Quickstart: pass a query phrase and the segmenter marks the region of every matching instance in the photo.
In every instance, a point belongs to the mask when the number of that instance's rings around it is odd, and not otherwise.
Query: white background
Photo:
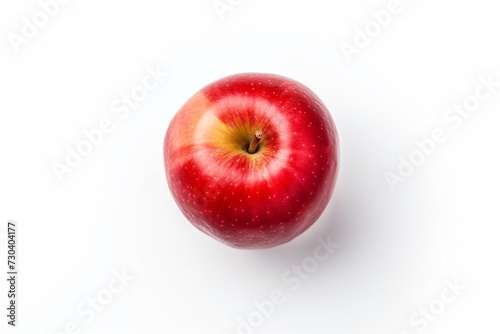
[[[10,218],[19,224],[19,325],[14,331],[5,324],[6,282],[1,279],[1,333],[63,333],[67,324],[75,322],[82,333],[237,333],[238,317],[245,318],[255,310],[254,302],[268,298],[272,290],[281,289],[287,297],[259,327],[250,329],[255,333],[417,333],[420,327],[410,325],[408,317],[440,296],[447,281],[456,279],[467,288],[425,330],[429,333],[500,333],[500,297],[498,255],[500,164],[498,160],[500,87],[455,131],[442,120],[446,110],[474,93],[480,75],[500,81],[499,4],[493,1],[404,1],[400,12],[349,63],[339,47],[343,42],[352,44],[356,27],[363,29],[372,19],[369,12],[386,8],[389,1],[283,1],[243,0],[220,19],[211,1],[70,1],[15,53],[8,34],[20,34],[24,16],[30,20],[41,9],[37,1],[1,1],[0,8],[0,146],[0,221],[3,234]],[[284,246],[258,251],[235,250],[213,241],[190,225],[173,202],[164,175],[162,149],[164,134],[171,118],[181,105],[203,85],[228,74],[251,71],[277,73],[299,80],[315,91],[330,109],[340,134],[341,168],[334,196],[320,220],[304,234]],[[407,157],[416,147],[414,141],[427,138],[437,126],[446,130],[447,139],[393,192],[384,180],[385,171],[396,171],[400,155]],[[105,117],[113,120],[115,127],[81,164],[58,181],[51,164],[64,161],[68,146],[73,148],[84,138],[81,131],[95,128]],[[313,254],[319,236],[330,236],[342,246],[293,292],[281,275]],[[141,83],[147,68],[158,66],[170,75],[122,120],[112,112],[112,103]],[[135,278],[91,321],[77,313],[77,306],[104,290],[113,277],[113,271],[125,271]],[[6,260],[5,240],[2,240],[0,264]]]

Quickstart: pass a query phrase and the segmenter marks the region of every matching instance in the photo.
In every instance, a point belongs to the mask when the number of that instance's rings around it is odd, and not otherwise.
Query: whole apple
[[[331,198],[338,170],[338,136],[332,117],[325,106],[312,91],[299,82],[274,74],[244,73],[225,77],[202,88],[184,104],[171,121],[166,134],[164,144],[164,155],[167,181],[173,197],[183,213],[192,224],[200,230],[223,243],[236,248],[267,248],[288,242],[303,232],[318,219]]]

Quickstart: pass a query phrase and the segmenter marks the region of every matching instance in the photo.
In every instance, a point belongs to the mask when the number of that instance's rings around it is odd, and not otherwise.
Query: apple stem
[[[255,153],[257,150],[258,145],[259,143],[263,137],[263,133],[261,130],[257,130],[254,135],[248,147],[247,152],[251,154]]]

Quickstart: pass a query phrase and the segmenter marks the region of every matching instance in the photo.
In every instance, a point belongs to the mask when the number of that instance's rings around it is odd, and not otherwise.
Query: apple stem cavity
[[[259,142],[261,141],[263,137],[263,133],[261,130],[257,130],[254,135],[247,149],[247,152],[251,154],[254,154],[257,150]]]

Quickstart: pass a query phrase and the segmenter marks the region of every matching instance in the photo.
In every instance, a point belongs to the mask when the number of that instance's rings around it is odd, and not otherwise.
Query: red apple
[[[173,197],[183,213],[195,227],[223,243],[236,248],[267,248],[287,242],[302,233],[318,219],[331,197],[338,170],[338,136],[331,116],[326,107],[312,91],[300,83],[285,77],[269,74],[245,73],[225,77],[206,86],[189,99],[175,115],[168,128],[164,143],[164,156],[167,180]]]

